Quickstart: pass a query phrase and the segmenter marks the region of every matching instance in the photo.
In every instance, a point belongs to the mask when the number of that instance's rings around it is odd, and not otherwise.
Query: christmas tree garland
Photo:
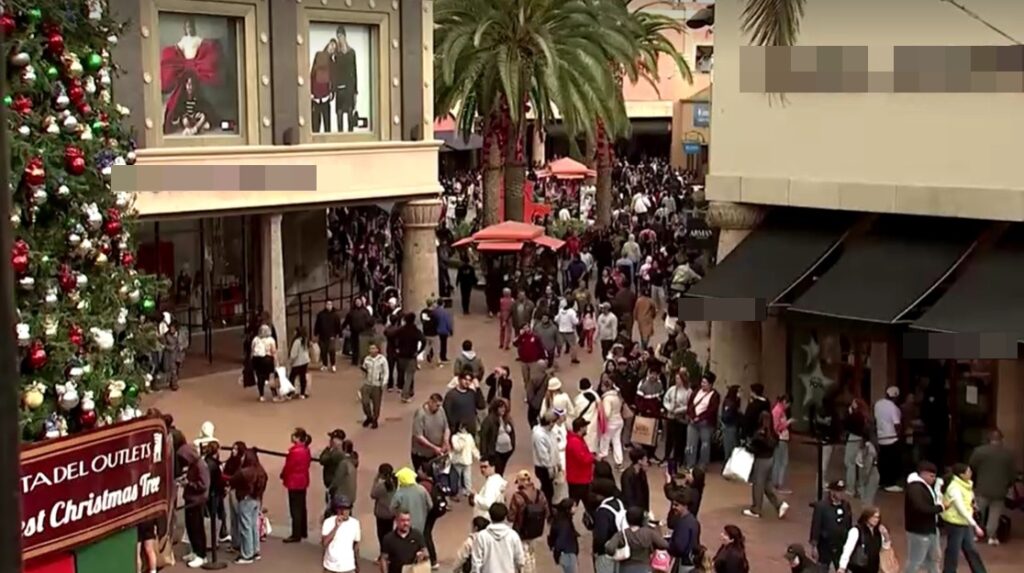
[[[112,102],[111,80],[116,71],[108,54],[123,26],[111,20],[102,2],[95,0],[6,0],[0,10],[7,70],[4,102],[9,136],[13,242],[10,262],[14,271],[18,322],[15,328],[21,361],[22,435],[28,441],[52,438],[140,416],[138,400],[151,381],[149,360],[157,345],[155,325],[156,297],[164,286],[154,278],[136,272],[131,230],[134,217],[131,195],[110,191],[111,168],[135,163],[133,136],[119,124],[130,111]]]

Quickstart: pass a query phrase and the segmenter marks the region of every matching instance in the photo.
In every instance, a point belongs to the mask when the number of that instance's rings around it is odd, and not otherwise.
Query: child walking
[[[472,478],[472,469],[475,463],[480,460],[480,454],[474,438],[463,424],[459,424],[457,430],[451,437],[452,452],[451,457],[451,466],[452,492],[456,498],[464,494],[468,496],[473,493]]]

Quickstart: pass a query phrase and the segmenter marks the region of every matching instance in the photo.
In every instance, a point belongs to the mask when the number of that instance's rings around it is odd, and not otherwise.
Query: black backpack
[[[431,484],[430,493],[432,504],[429,514],[435,517],[435,519],[444,516],[450,509],[447,495],[444,488],[435,482]]]
[[[520,496],[527,502],[518,517],[517,529],[521,539],[527,541],[543,537],[546,521],[547,508],[546,501],[542,497],[541,492],[537,491],[535,498],[532,502],[528,501],[524,493],[518,491],[515,495]]]

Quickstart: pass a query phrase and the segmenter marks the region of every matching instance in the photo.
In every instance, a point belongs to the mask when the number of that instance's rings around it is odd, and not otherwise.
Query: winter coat
[[[310,479],[309,472],[312,459],[308,446],[300,443],[293,443],[287,453],[283,467],[280,474],[280,478],[285,488],[290,491],[299,491],[308,489],[310,484]]]
[[[523,570],[526,560],[522,542],[519,536],[508,523],[493,523],[477,535],[472,554],[472,573],[517,573]]]

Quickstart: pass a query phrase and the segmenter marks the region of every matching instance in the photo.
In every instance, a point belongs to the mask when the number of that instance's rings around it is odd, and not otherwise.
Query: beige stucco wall
[[[740,46],[748,43],[739,30],[743,0],[719,0],[716,5],[714,98],[712,127],[715,143],[711,156],[708,195],[711,199],[771,204],[1013,220],[1024,220],[1024,175],[1019,158],[1024,136],[1024,93],[911,94],[865,93],[788,94],[785,105],[761,93],[740,93]],[[799,41],[801,45],[868,46],[871,70],[892,70],[892,46],[1003,45],[1009,42],[949,4],[936,0],[863,0],[856,2],[808,1]],[[1024,3],[1001,0],[971,0],[970,8],[1017,37],[1024,38]]]

